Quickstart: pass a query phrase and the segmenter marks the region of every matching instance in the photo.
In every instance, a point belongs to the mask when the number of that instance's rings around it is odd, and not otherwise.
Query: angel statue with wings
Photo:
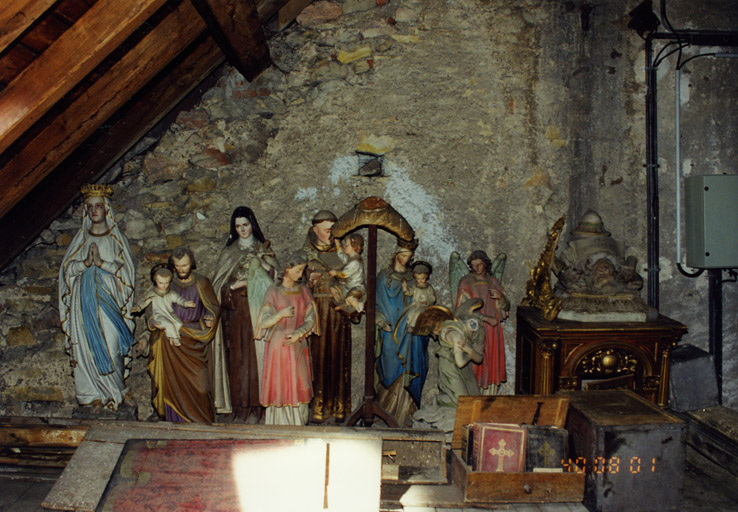
[[[501,383],[506,381],[505,351],[503,333],[501,324],[509,315],[510,304],[504,294],[500,280],[504,271],[506,256],[503,252],[492,261],[483,250],[475,250],[468,256],[465,266],[457,252],[451,254],[449,265],[451,293],[457,308],[470,299],[481,299],[482,303],[481,307],[476,313],[483,322],[484,342],[483,357],[480,363],[475,362],[473,370],[482,394],[491,395],[497,394]]]

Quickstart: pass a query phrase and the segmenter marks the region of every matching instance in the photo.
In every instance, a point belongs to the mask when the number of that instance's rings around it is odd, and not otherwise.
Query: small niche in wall
[[[383,161],[383,155],[376,154],[365,152],[356,151],[358,159],[358,176],[369,177],[380,177],[384,176]]]

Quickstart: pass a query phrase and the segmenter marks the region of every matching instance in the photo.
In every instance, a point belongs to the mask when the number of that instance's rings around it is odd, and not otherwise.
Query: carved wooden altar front
[[[516,392],[522,394],[552,394],[559,390],[619,388],[628,388],[661,406],[666,406],[668,399],[669,363],[671,350],[675,347],[687,329],[683,324],[663,316],[654,321],[642,322],[581,322],[560,320],[546,321],[537,308],[520,306],[517,310],[516,349]]]

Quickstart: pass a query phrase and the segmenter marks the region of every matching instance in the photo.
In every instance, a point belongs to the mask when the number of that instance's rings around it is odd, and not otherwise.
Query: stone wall
[[[606,0],[553,2],[547,0],[497,1],[348,0],[342,3],[315,2],[293,25],[269,41],[274,65],[250,84],[228,66],[197,107],[181,113],[161,137],[147,137],[102,180],[114,184],[117,217],[131,244],[137,266],[138,291],[148,289],[151,263],[182,243],[194,247],[200,271],[209,275],[227,235],[230,212],[238,205],[250,206],[279,256],[302,244],[313,214],[324,207],[340,215],[366,196],[380,196],[390,202],[415,228],[421,243],[416,255],[435,265],[431,280],[443,304],[449,304],[447,264],[451,250],[466,255],[475,248],[508,255],[503,284],[514,305],[520,303],[531,268],[537,261],[551,224],[566,212],[568,233],[587,209],[596,209],[615,238],[624,241],[646,279],[645,83],[643,42],[627,25],[635,1]],[[79,202],[47,228],[31,247],[0,275],[0,414],[69,416],[75,408],[74,388],[57,315],[57,273],[64,251],[81,223]],[[736,173],[736,59],[695,59],[682,76],[683,169],[686,173]],[[689,326],[685,341],[707,348],[707,278],[687,279],[674,270],[674,140],[673,58],[659,67],[659,125],[661,196],[661,312]],[[690,2],[668,2],[671,24],[678,28],[726,30],[736,26],[738,15],[728,2]],[[150,383],[143,358],[133,359],[129,381],[143,420],[150,415]],[[354,404],[360,403],[363,390],[364,324],[354,329]],[[725,347],[736,342],[737,286],[725,285]],[[726,404],[738,404],[738,360],[726,351]],[[382,153],[383,176],[359,176],[362,157],[357,152]],[[505,323],[509,380],[502,391],[512,393],[514,380],[514,320]],[[383,233],[379,237],[379,266],[385,265],[395,240]],[[423,401],[430,401],[436,393],[433,356]]]

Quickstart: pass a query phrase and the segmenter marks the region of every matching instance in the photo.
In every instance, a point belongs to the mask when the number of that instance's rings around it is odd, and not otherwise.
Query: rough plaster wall
[[[433,283],[443,304],[448,304],[447,261],[453,249],[465,256],[476,248],[509,254],[503,284],[513,304],[518,304],[553,221],[567,213],[567,234],[587,208],[597,209],[615,238],[624,241],[644,269],[646,257],[643,41],[626,28],[629,10],[637,3],[605,0],[591,2],[394,0],[387,5],[341,15],[337,20],[310,26],[294,25],[270,42],[275,65],[250,84],[230,68],[198,107],[181,115],[160,140],[146,139],[109,174],[115,185],[114,203],[138,264],[139,291],[147,289],[150,260],[183,243],[194,246],[200,270],[209,276],[227,234],[230,211],[240,203],[251,206],[277,253],[284,256],[302,244],[314,212],[327,207],[340,215],[366,196],[383,196],[414,225],[421,243],[416,256],[434,264]],[[2,352],[0,414],[69,414],[74,405],[73,385],[61,343],[56,306],[56,272],[69,240],[79,226],[79,208],[57,220],[28,251],[0,276],[0,327]],[[705,347],[707,302],[705,279],[687,280],[662,264],[662,312],[690,326],[689,342]],[[708,148],[694,142],[687,152],[691,162],[733,172],[736,118],[726,113],[718,122],[730,129],[712,134]],[[150,385],[143,358],[134,359],[129,383],[138,400],[140,419],[150,415]],[[700,113],[714,110],[716,92],[695,92],[689,100],[690,124],[699,135],[712,125]],[[733,107],[738,96],[729,79],[736,76],[733,62],[720,69],[708,68],[689,76],[701,84],[717,79]],[[662,179],[662,258],[671,258],[674,227],[668,179]],[[353,403],[358,404],[363,391],[364,324],[354,328]],[[668,173],[670,116],[667,95],[669,79],[662,77],[664,96],[660,103],[662,173]],[[357,149],[383,153],[385,177],[358,177]],[[736,285],[726,285],[726,348],[736,341]],[[514,320],[505,322],[509,379],[502,392],[512,393],[514,381]],[[735,358],[726,363],[727,402],[737,400]],[[386,265],[395,240],[380,230],[378,267]],[[423,400],[428,403],[436,393],[435,360],[433,356]],[[700,19],[694,7],[682,18],[673,15],[672,22]],[[691,28],[717,28],[712,17]],[[721,13],[720,1],[700,6]]]
[[[736,84],[738,73],[738,58],[698,57],[685,64],[681,69],[680,100],[680,135],[682,202],[684,198],[683,177],[705,174],[738,174],[738,98]],[[661,194],[660,253],[660,310],[664,314],[680,320],[688,326],[690,332],[682,339],[705,350],[709,349],[708,301],[708,280],[706,272],[697,278],[687,278],[680,274],[675,265],[676,260],[685,265],[686,239],[684,229],[684,214],[682,213],[681,256],[676,255],[676,234],[675,81],[675,69],[678,59],[676,53],[659,65],[658,74],[659,189]],[[738,287],[733,281],[723,284],[723,384],[724,404],[738,408],[738,359],[734,353],[738,338]],[[738,25],[738,6],[730,2],[711,1],[705,3],[706,11],[702,10],[702,4],[679,3],[679,8],[668,6],[667,14],[672,26],[677,29],[690,29],[735,30]],[[685,50],[683,61],[699,53],[735,53],[737,49],[703,47]]]

